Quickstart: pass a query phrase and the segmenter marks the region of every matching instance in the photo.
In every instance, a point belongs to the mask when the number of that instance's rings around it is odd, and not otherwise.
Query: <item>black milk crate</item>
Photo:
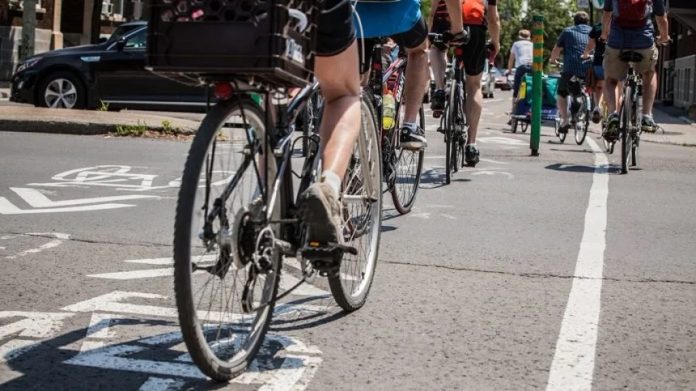
[[[209,81],[240,77],[275,86],[302,86],[312,81],[314,61],[314,46],[320,9],[317,1],[311,0],[153,0],[149,22],[147,67],[153,71],[181,81],[201,79]],[[298,32],[305,16],[307,28],[302,32]]]

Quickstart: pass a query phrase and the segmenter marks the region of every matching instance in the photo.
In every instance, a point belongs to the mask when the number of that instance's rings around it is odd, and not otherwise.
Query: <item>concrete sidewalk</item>
[[[154,113],[124,110],[117,112],[39,108],[28,105],[9,105],[0,107],[0,131],[38,132],[78,134],[105,134],[117,131],[117,127],[145,129],[151,131],[172,134],[189,134],[195,132],[199,125],[198,121]]]

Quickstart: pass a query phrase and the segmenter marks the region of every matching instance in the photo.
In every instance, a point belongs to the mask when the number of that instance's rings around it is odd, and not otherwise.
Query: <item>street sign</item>
[[[589,8],[590,6],[589,0],[577,0],[577,7],[580,8]]]
[[[605,1],[606,0],[592,0],[593,4],[595,8],[595,9],[599,9],[599,10],[603,9]]]

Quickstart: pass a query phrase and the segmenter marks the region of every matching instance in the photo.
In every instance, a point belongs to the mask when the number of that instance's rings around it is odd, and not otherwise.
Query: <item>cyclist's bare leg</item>
[[[656,90],[657,90],[657,79],[655,71],[649,71],[642,74],[643,86],[643,104],[642,113],[645,114],[651,115],[654,103]]]
[[[406,104],[405,109],[404,122],[409,123],[414,123],[417,121],[418,113],[422,103],[422,100],[428,80],[428,57],[426,52],[427,46],[427,40],[424,40],[420,45],[414,48],[406,49],[408,57],[408,66],[406,67],[405,96]]]
[[[316,57],[315,64],[315,74],[318,80],[325,103],[320,130],[323,154],[323,172],[332,172],[342,179],[347,169],[350,156],[359,133],[360,121],[360,83],[357,45],[355,41],[348,49],[338,55],[327,57]]]
[[[594,101],[596,105],[596,107],[601,107],[603,98],[604,81],[602,80],[598,80],[594,89],[593,88]]]
[[[466,93],[467,95],[465,111],[468,125],[468,144],[475,144],[481,114],[482,110],[483,96],[481,89],[481,84],[482,74],[473,76],[471,75],[466,75]]]
[[[608,77],[605,78],[604,93],[604,98],[607,104],[608,113],[615,113],[617,106],[617,92],[616,92],[618,85],[618,80]]]
[[[567,100],[567,97],[564,97],[560,95],[557,95],[557,105],[560,121],[561,119],[561,124],[567,124],[568,122]]]
[[[441,50],[435,46],[431,46],[429,53],[431,67],[435,81],[436,88],[444,90],[445,86],[444,78],[447,64],[446,51]]]

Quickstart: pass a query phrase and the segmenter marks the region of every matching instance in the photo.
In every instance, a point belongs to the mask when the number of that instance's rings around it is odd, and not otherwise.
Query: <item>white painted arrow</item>
[[[29,214],[54,213],[69,212],[77,212],[113,209],[136,206],[131,204],[118,204],[114,203],[78,206],[58,208],[29,209],[27,210],[18,208],[4,197],[0,197],[0,214],[6,215]]]
[[[84,198],[58,201],[53,201],[49,199],[37,189],[27,188],[14,188],[9,188],[22,198],[26,203],[35,208],[63,207],[68,206],[113,202],[118,201],[122,201],[138,199],[155,198],[161,198],[157,196],[145,195],[130,195]]]

